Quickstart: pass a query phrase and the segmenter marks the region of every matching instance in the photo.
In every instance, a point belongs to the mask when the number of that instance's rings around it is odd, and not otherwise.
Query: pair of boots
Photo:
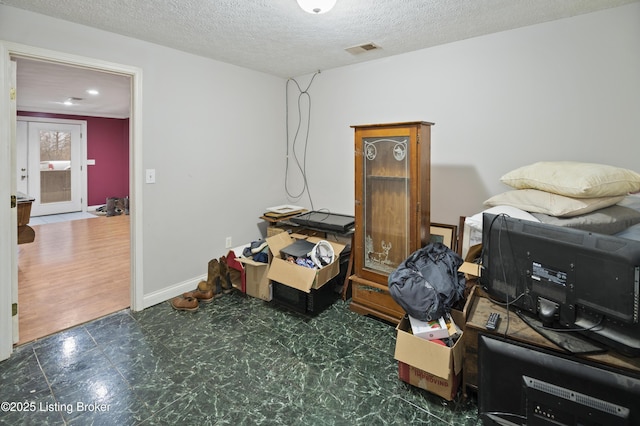
[[[233,288],[230,277],[229,270],[225,255],[218,259],[213,259],[208,264],[208,272],[206,281],[201,281],[195,290],[185,293],[181,296],[172,299],[171,304],[174,309],[186,311],[195,311],[199,309],[200,302],[205,303],[210,303],[216,298],[232,291]]]
[[[223,256],[218,259],[212,259],[208,264],[208,272],[206,281],[201,281],[198,285],[198,290],[204,291],[210,289],[214,291],[214,297],[218,297],[224,294],[230,293],[233,289],[229,268],[227,264],[226,256]]]
[[[106,198],[106,216],[114,216],[122,214],[124,212],[125,216],[129,214],[129,198],[128,196],[124,198],[110,197]]]

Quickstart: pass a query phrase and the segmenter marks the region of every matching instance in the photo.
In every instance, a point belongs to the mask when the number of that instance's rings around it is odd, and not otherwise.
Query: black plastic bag
[[[457,271],[463,262],[462,258],[456,253],[441,243],[431,243],[426,246],[414,252],[389,275],[388,284],[390,295],[410,316],[422,321],[428,321],[437,319],[450,311],[452,306],[463,297],[466,283],[464,273]]]

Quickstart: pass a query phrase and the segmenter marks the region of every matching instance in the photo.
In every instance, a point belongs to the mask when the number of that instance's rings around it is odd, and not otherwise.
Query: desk
[[[515,312],[510,312],[508,316],[505,307],[492,303],[487,297],[475,297],[468,311],[464,338],[465,348],[463,382],[463,393],[466,398],[469,389],[477,392],[478,386],[478,337],[480,333],[498,335],[514,340],[566,354],[564,351],[541,335],[521,320]],[[629,358],[612,351],[604,353],[585,355],[575,355],[579,359],[583,359],[624,371],[640,373],[640,358]],[[485,325],[490,312],[499,312],[501,319],[497,329],[493,331],[486,330]]]

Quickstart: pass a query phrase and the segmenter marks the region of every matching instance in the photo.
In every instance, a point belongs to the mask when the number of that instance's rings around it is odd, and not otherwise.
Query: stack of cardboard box
[[[442,343],[440,339],[427,340],[414,334],[408,316],[404,317],[396,327],[397,333],[396,345],[394,357],[398,361],[399,375],[400,379],[412,385],[427,390],[448,400],[452,400],[456,395],[462,376],[464,349],[464,326],[466,322],[466,313],[471,304],[475,292],[472,291],[465,304],[463,311],[451,310],[451,317],[462,333],[451,346]]]
[[[334,259],[331,263],[320,268],[310,268],[294,263],[282,258],[281,251],[288,246],[292,244],[298,239],[304,239],[315,245],[322,238],[285,233],[281,233],[267,238],[272,257],[268,275],[273,287],[274,296],[273,301],[304,314],[316,315],[336,300],[338,294],[331,285],[332,279],[340,273],[340,255],[345,248],[345,246],[336,242],[328,241],[334,251]]]
[[[340,254],[345,249],[345,245],[334,242],[330,242],[334,252],[334,261],[321,268],[308,268],[288,261],[281,256],[281,250],[300,239],[304,239],[314,244],[322,239],[305,235],[282,232],[265,238],[269,248],[269,263],[257,262],[250,258],[241,256],[245,245],[231,250],[227,253],[227,263],[231,270],[238,272],[236,276],[232,275],[232,282],[235,287],[248,295],[267,301],[274,301],[306,314],[316,314],[326,307],[336,299],[333,289],[328,284],[340,273]]]

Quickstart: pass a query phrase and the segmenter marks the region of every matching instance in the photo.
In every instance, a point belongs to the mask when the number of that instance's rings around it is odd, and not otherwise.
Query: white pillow
[[[537,213],[543,213],[551,216],[562,217],[571,217],[587,213],[616,204],[625,198],[623,196],[588,198],[573,198],[534,189],[523,189],[505,192],[492,197],[484,202],[484,206],[491,207],[505,205],[515,207],[528,212]]]
[[[630,170],[617,167],[599,164],[564,161],[556,162],[539,162],[516,169],[502,176],[500,181],[516,189],[536,189],[570,197],[583,198],[603,197],[625,195],[629,193],[640,191],[640,174]]]

